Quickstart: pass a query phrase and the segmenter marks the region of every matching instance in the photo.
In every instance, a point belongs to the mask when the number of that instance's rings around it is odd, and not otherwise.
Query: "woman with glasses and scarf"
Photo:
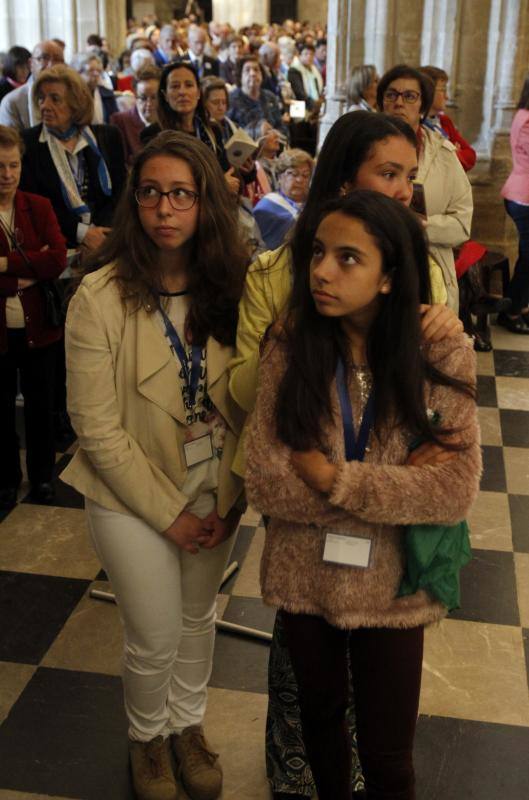
[[[448,297],[447,305],[458,313],[459,297],[453,250],[470,238],[473,207],[471,186],[457,157],[455,146],[447,139],[422,123],[433,105],[434,84],[426,75],[406,65],[399,65],[386,72],[380,80],[377,89],[377,103],[379,110],[406,121],[416,133],[418,144],[418,171],[415,182],[422,185],[424,191],[426,232],[429,244],[429,253],[442,270]]]
[[[53,324],[48,317],[41,282],[56,278],[66,267],[66,246],[49,200],[19,190],[23,144],[16,129],[0,125],[0,450],[0,510],[10,510],[16,503],[18,489],[22,479],[16,423],[17,376],[19,372],[24,402],[24,412],[27,468],[32,497],[38,503],[48,503],[53,497],[52,477],[55,460],[55,448],[53,436],[53,380],[55,356],[53,344],[62,338],[62,327]]]

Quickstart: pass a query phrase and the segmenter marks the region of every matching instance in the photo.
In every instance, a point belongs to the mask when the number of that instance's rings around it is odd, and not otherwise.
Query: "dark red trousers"
[[[400,629],[368,628],[347,631],[331,626],[321,617],[283,612],[284,629],[294,671],[298,684],[302,726],[305,746],[320,800],[351,800],[351,745],[345,715],[349,698],[348,655],[350,659],[353,681],[358,747],[369,800],[415,800],[415,782],[412,755],[419,700],[423,647],[423,628]]]

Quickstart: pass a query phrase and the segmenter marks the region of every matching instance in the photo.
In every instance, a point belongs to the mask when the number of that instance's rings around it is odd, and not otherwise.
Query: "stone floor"
[[[462,575],[462,607],[440,625],[427,630],[420,718],[416,738],[417,800],[523,800],[529,796],[529,341],[496,328],[493,332],[494,353],[479,355],[479,401],[485,462],[481,492],[471,517],[474,558]],[[25,499],[1,520],[0,529],[0,800],[79,798],[86,800],[127,800],[133,797],[127,763],[126,726],[119,675],[121,636],[116,606],[89,598],[93,586],[109,587],[87,539],[81,498],[58,480],[56,506],[35,506]],[[224,800],[265,800],[269,795],[264,773],[263,734],[266,711],[267,643],[220,632],[217,641],[206,725],[213,745],[220,752],[225,772]],[[274,614],[260,603],[258,567],[264,532],[258,517],[250,511],[243,519],[233,557],[242,565],[219,594],[219,614],[226,620],[271,631]],[[59,473],[71,456],[71,451],[61,455],[56,466]]]

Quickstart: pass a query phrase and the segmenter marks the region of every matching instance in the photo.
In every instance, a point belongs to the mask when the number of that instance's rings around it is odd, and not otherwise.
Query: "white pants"
[[[202,723],[205,711],[208,681],[211,673],[215,631],[216,596],[234,541],[234,536],[211,551],[202,549],[195,555],[187,553],[155,531],[139,518],[111,511],[86,498],[88,525],[96,551],[112,585],[123,622],[125,638],[123,677],[125,706],[129,722],[129,737],[134,740],[148,741],[161,734],[180,733],[186,726]],[[212,508],[207,508],[201,516],[206,516]]]

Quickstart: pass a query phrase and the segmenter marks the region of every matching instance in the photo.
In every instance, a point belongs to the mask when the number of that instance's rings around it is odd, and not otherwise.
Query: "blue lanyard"
[[[195,404],[196,394],[200,377],[200,372],[202,351],[202,347],[198,345],[192,345],[192,363],[191,370],[189,370],[187,354],[179,336],[171,321],[159,304],[159,310],[162,316],[165,327],[165,335],[169,338],[182,367],[186,384],[189,391],[189,401],[193,407]]]
[[[341,410],[343,425],[346,461],[354,460],[363,461],[365,456],[369,435],[374,423],[374,395],[372,390],[367,401],[357,437],[355,433],[352,408],[347,385],[345,379],[345,371],[343,361],[339,357],[336,372],[336,380]]]

